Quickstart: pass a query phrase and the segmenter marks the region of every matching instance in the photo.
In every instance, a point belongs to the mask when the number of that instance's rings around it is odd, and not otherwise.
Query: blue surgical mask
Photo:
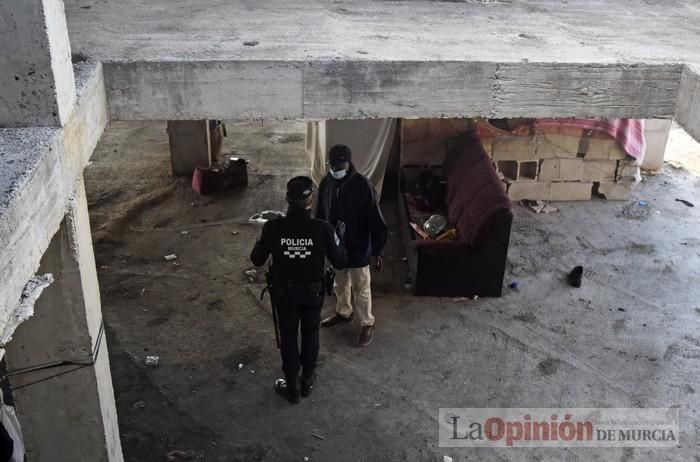
[[[347,172],[345,169],[344,169],[337,171],[330,169],[330,173],[333,178],[337,180],[339,180],[345,177]]]

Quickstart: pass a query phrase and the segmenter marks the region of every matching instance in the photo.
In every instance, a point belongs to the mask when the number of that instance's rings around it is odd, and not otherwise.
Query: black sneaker
[[[315,383],[315,374],[311,374],[309,378],[302,377],[300,381],[301,385],[301,396],[305,398],[310,396],[313,390]]]
[[[326,327],[332,327],[339,324],[347,323],[352,321],[353,316],[352,314],[347,318],[335,312],[333,315],[321,321],[321,326]]]
[[[570,284],[574,287],[580,288],[582,284],[583,268],[582,266],[576,266],[569,274],[567,279]]]
[[[289,403],[294,404],[298,404],[300,401],[300,397],[299,390],[298,386],[292,386],[284,379],[280,378],[275,381],[274,385],[276,393],[286,399]]]

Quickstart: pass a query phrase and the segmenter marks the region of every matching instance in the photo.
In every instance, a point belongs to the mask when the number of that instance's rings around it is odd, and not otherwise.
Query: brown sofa
[[[440,241],[420,238],[410,225],[410,221],[416,221],[406,193],[412,189],[412,183],[426,167],[403,166],[399,190],[399,213],[402,233],[405,243],[411,280],[416,295],[443,296],[501,296],[512,220],[511,204],[497,174],[476,133],[469,132],[452,143],[442,167],[431,167],[438,174],[443,174],[447,181],[445,203],[448,222],[457,228],[457,239]]]

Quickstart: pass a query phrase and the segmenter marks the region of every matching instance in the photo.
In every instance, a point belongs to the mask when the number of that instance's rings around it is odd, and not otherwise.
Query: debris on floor
[[[532,200],[522,199],[521,204],[531,209],[536,213],[546,213],[544,214],[550,213],[557,212],[558,208],[552,206],[541,200]]]
[[[569,274],[567,278],[571,286],[579,288],[582,284],[583,270],[583,266],[575,266]]]
[[[145,363],[147,366],[151,366],[156,367],[159,363],[159,356],[153,355],[147,355],[145,359]]]
[[[316,438],[321,440],[325,440],[326,438],[318,433],[312,432],[311,435]]]
[[[285,212],[270,210],[264,210],[266,211],[259,212],[251,216],[248,221],[250,222],[262,224],[272,219],[285,216]]]
[[[164,259],[167,261],[172,261],[177,259],[178,257],[177,255],[173,253],[174,254],[169,254],[164,256]]]
[[[694,204],[686,200],[677,198],[675,200],[689,207],[694,207]]]
[[[512,281],[509,285],[510,288],[515,290],[516,289],[518,288],[518,281]]]

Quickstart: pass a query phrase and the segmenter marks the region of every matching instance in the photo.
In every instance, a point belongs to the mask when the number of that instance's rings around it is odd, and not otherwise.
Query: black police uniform
[[[324,297],[325,257],[329,259],[333,266],[340,269],[346,265],[346,255],[336,234],[327,222],[312,218],[309,211],[290,207],[286,216],[268,221],[263,227],[261,236],[252,250],[251,261],[257,266],[262,266],[271,254],[272,260],[270,294],[277,309],[281,342],[281,353],[288,391],[298,397],[297,384],[300,366],[302,370],[302,389],[305,380],[312,382],[319,349],[319,334],[320,314]],[[288,199],[296,200],[308,198],[313,190],[311,180],[305,177],[297,177],[288,183]],[[301,326],[301,350],[297,344],[299,325]]]

